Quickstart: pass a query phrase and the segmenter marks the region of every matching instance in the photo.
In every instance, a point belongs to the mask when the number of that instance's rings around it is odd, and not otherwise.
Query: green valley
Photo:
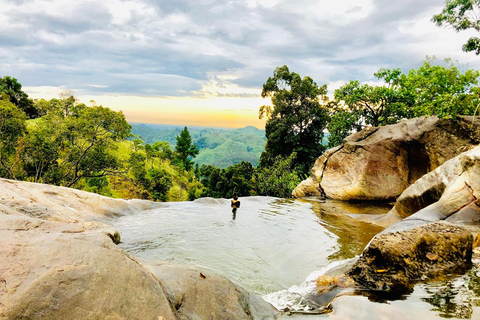
[[[251,126],[237,129],[215,128],[197,127],[189,126],[188,129],[192,137],[193,142],[200,151],[193,161],[200,165],[207,164],[216,166],[222,168],[245,161],[249,162],[256,166],[263,151],[266,142],[265,131]],[[176,138],[182,130],[184,126],[177,126],[150,124],[145,124],[131,123],[133,134],[138,136],[146,143],[152,144],[158,141],[167,141],[172,149],[176,143]]]

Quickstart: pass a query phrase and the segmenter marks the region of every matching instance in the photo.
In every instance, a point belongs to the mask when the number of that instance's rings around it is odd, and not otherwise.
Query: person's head
[[[234,200],[238,200],[238,196],[236,195],[234,195],[233,198]]]

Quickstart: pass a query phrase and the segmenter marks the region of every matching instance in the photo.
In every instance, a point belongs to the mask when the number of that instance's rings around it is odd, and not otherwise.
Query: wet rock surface
[[[471,264],[473,236],[470,230],[457,226],[439,222],[415,227],[409,230],[395,231],[386,230],[375,237],[364,251],[360,258],[347,274],[363,289],[399,292],[409,291],[416,282],[454,271],[458,272],[466,270]]]
[[[410,291],[415,283],[447,274],[461,274],[471,266],[472,249],[480,245],[480,201],[480,146],[467,151],[448,161],[433,171],[419,179],[401,194],[392,210],[382,217],[362,215],[362,220],[366,220],[387,228],[372,239],[356,263],[345,275],[355,281],[353,287],[358,289],[400,294]]]

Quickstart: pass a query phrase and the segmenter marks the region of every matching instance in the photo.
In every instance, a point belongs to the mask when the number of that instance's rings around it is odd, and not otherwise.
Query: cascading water
[[[335,276],[342,274],[351,267],[356,260],[356,258],[343,260],[332,262],[327,266],[311,273],[301,285],[295,285],[286,290],[283,290],[267,294],[263,298],[274,306],[279,310],[293,312],[312,312],[320,311],[334,298],[337,291],[333,291],[328,294],[319,297],[317,294],[317,287],[316,282],[317,278],[324,275]]]
[[[336,201],[283,200],[269,197],[240,198],[241,204],[234,220],[229,200],[205,198],[191,202],[165,203],[156,209],[129,216],[124,216],[112,221],[122,235],[122,247],[134,256],[147,262],[166,261],[183,265],[193,265],[200,269],[211,271],[224,276],[250,291],[259,294],[279,309],[306,313],[319,310],[334,297],[326,296],[320,298],[316,294],[315,280],[321,275],[337,275],[346,270],[380,228],[350,217],[356,214],[384,214],[391,208],[387,205],[350,204]],[[461,277],[446,279],[444,283],[423,284],[417,285],[414,292],[401,300],[391,301],[388,305],[371,302],[373,296],[342,296],[334,301],[334,311],[327,316],[332,319],[372,319],[372,313],[386,319],[437,319],[443,312],[446,316],[461,319],[480,319],[480,279],[478,269],[474,268],[468,274]],[[416,308],[415,313],[409,312],[413,304]],[[344,306],[353,305],[354,309]]]

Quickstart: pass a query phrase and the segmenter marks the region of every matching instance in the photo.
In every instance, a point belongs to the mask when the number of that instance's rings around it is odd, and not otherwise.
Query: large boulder
[[[0,272],[2,285],[0,285],[0,319],[176,319],[175,313],[159,282],[133,259],[127,255],[106,236],[96,230],[89,230],[79,223],[63,223],[24,217],[0,215]]]
[[[293,192],[293,197],[318,196],[324,192],[328,198],[342,200],[389,200],[398,196],[410,185],[425,174],[433,170],[442,164],[470,147],[478,144],[480,140],[480,133],[478,129],[480,122],[472,117],[461,117],[457,120],[445,119],[439,119],[435,117],[421,117],[403,121],[396,124],[380,127],[369,127],[346,138],[342,145],[328,150],[321,156],[317,160],[308,179],[300,184]]]
[[[386,291],[400,293],[412,290],[414,282],[457,271],[464,270],[471,265],[473,237],[471,232],[464,228],[439,222],[414,227],[410,229],[397,231],[389,230],[378,235],[373,239],[364,251],[359,259],[347,274],[362,288],[377,291]]]
[[[480,145],[446,162],[441,166],[419,179],[405,190],[398,198],[392,210],[386,215],[375,219],[371,219],[370,222],[386,227],[400,221],[405,224],[420,221],[428,222],[442,220],[465,224],[479,224],[480,218]]]
[[[162,284],[166,292],[171,303],[177,312],[178,319],[185,320],[216,319],[242,319],[246,320],[255,319],[270,319],[274,318],[278,311],[260,297],[254,294],[249,293],[229,280],[205,271],[200,272],[198,269],[189,267],[181,267],[166,263],[151,264],[149,268]]]
[[[369,221],[388,228],[374,237],[355,264],[345,276],[352,280],[355,285],[364,289],[394,291],[401,293],[410,290],[415,283],[442,274],[460,272],[471,265],[472,247],[480,245],[480,145],[447,161],[438,168],[419,179],[402,193],[395,206],[389,213],[378,218],[370,218]],[[473,241],[475,233],[477,241]]]
[[[138,211],[163,206],[149,201],[113,199],[73,189],[0,179],[0,283],[0,320],[19,319],[148,319],[156,320],[175,319],[272,319],[276,312],[270,304],[240,288],[225,278],[208,274],[202,279],[200,271],[172,265],[151,268],[140,263],[116,245],[121,239],[116,229],[106,224],[112,216],[134,213]]]

